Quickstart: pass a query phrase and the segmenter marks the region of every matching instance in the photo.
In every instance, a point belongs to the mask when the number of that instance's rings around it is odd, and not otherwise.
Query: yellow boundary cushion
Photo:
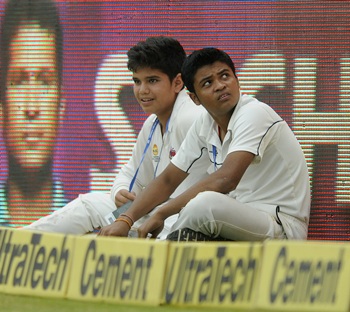
[[[40,296],[59,297],[65,297],[70,275],[70,270],[73,256],[74,238],[66,235],[33,232],[25,230],[17,230],[4,227],[0,227],[0,291],[10,293]]]
[[[164,303],[172,305],[185,305],[200,306],[249,308],[253,305],[258,279],[261,254],[261,244],[246,243],[240,242],[218,242],[188,243],[180,242],[178,243],[171,243],[169,253],[163,296]]]
[[[349,292],[350,264],[348,260],[350,257],[348,244],[340,243],[331,243],[316,241],[267,241],[263,247],[263,261],[261,270],[257,308],[269,311],[275,310],[280,311],[348,311],[349,305]]]
[[[83,300],[94,300],[110,302],[118,302],[147,305],[159,305],[160,303],[162,289],[169,243],[164,241],[110,237],[97,237],[91,240],[91,237],[76,237],[76,246],[74,255],[73,268],[70,280],[67,297],[69,298]]]
[[[268,241],[264,243],[225,242],[181,243],[149,240],[108,237],[78,236],[37,232],[0,227],[0,292],[37,296],[58,297],[92,301],[100,301],[149,305],[165,304],[169,305],[221,307],[259,311],[349,311],[350,275],[350,264],[346,260],[350,258],[350,244],[341,242],[303,241]]]

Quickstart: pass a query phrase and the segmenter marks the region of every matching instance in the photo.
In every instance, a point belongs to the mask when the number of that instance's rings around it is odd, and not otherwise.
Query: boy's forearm
[[[183,181],[187,176],[188,174],[179,169],[175,166],[170,163],[164,171],[154,180],[138,195],[133,203],[127,213],[136,221],[151,211],[156,207],[161,204],[167,201],[175,190]],[[178,207],[175,207],[170,210],[176,209]]]
[[[135,221],[136,221],[147,214],[159,205],[167,201],[172,193],[172,190],[168,190],[163,186],[161,189],[158,184],[158,183],[153,185],[151,184],[147,187],[138,195],[133,203],[129,209],[128,208],[127,214]]]

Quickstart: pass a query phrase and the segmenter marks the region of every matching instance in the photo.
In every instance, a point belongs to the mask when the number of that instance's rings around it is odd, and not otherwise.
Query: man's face
[[[25,170],[34,170],[40,168],[51,159],[58,129],[59,117],[60,88],[58,84],[58,73],[55,54],[55,37],[46,29],[42,29],[36,23],[20,26],[10,45],[8,71],[6,85],[7,91],[4,106],[4,132],[8,154]]]
[[[194,84],[195,94],[193,93],[190,95],[197,104],[202,104],[213,117],[215,119],[225,117],[225,116],[230,117],[233,109],[238,102],[240,95],[239,83],[231,68],[223,62],[215,62],[215,63],[201,67],[196,73],[194,77]]]

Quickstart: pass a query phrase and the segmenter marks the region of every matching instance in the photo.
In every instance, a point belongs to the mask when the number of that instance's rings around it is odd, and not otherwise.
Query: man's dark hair
[[[224,63],[230,67],[235,75],[236,75],[234,63],[233,62],[229,55],[225,52],[216,48],[208,47],[210,48],[205,48],[195,51],[190,55],[186,59],[182,67],[182,72],[181,70],[183,80],[185,85],[190,92],[195,93],[194,86],[194,77],[198,70],[204,66],[213,64],[218,61]]]
[[[18,31],[19,27],[29,25],[34,23],[38,24],[41,28],[46,29],[55,36],[55,41],[56,61],[58,73],[58,78],[59,88],[61,88],[62,60],[62,42],[63,38],[59,17],[58,10],[53,0],[8,0],[5,7],[3,19],[1,25],[0,35],[1,57],[1,96],[3,103],[5,100],[6,82],[8,66],[10,59],[9,50],[11,41]]]
[[[182,65],[186,57],[186,53],[180,43],[174,38],[162,36],[157,36],[153,37],[150,37],[145,40],[138,43],[129,50],[127,54],[128,56],[128,69],[133,72],[137,72],[137,70],[147,67],[159,70],[166,74],[171,82],[181,71]]]

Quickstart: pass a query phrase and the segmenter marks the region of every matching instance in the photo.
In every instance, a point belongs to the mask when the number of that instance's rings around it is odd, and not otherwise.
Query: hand
[[[130,192],[124,189],[125,190],[122,190],[118,191],[115,197],[115,203],[118,208],[129,201],[134,201],[136,197],[136,196],[135,192]]]
[[[117,221],[107,226],[102,228],[98,233],[97,235],[100,236],[112,236],[127,237],[130,229],[129,225],[125,222],[121,221]]]
[[[164,226],[164,219],[158,214],[156,213],[152,216],[138,228],[138,236],[141,238],[147,238],[149,233],[152,234],[152,238],[156,238],[161,231],[163,230]]]

